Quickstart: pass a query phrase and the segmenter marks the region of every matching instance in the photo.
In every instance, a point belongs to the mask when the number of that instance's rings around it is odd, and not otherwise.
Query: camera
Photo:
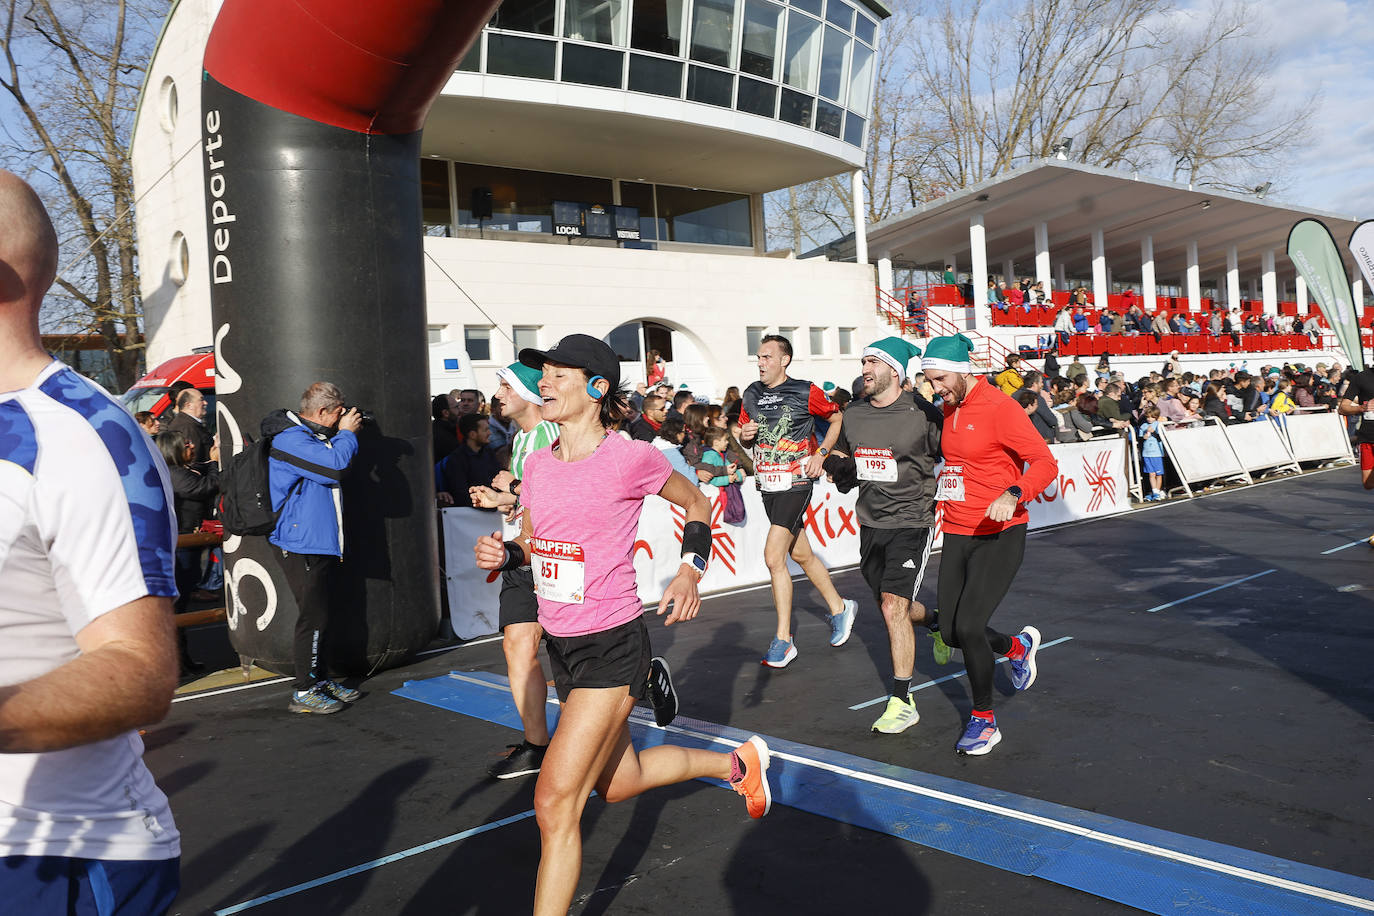
[[[362,423],[375,423],[375,418],[372,412],[355,405],[348,405],[344,407],[345,413],[351,410],[356,410]]]

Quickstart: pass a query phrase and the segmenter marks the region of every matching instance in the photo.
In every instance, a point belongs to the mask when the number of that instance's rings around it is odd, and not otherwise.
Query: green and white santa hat
[[[956,334],[932,339],[927,346],[922,362],[922,370],[946,371],[969,374],[974,371],[971,361],[971,354],[975,346],[970,339],[960,334]]]
[[[516,394],[524,400],[536,404],[542,404],[543,400],[538,391],[538,386],[541,376],[541,371],[517,361],[504,368],[497,370],[497,376],[508,384]]]
[[[922,352],[920,348],[897,336],[890,336],[877,341],[867,346],[862,353],[863,357],[874,357],[889,365],[896,371],[899,383],[904,382],[907,376],[907,367],[911,360],[921,356]]]

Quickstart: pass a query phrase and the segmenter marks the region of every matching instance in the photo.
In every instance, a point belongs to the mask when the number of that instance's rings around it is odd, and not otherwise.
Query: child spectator
[[[1141,426],[1139,431],[1142,441],[1142,470],[1148,475],[1152,491],[1145,497],[1145,501],[1158,501],[1166,499],[1162,486],[1164,467],[1162,441],[1161,437],[1163,426],[1160,419],[1161,413],[1158,407],[1151,405],[1144,409],[1145,422]]]
[[[742,483],[745,478],[744,471],[732,460],[725,455],[729,447],[729,433],[723,428],[708,428],[703,437],[704,446],[700,457],[697,475],[701,483],[707,483],[717,487],[723,487],[733,483]],[[702,468],[703,465],[724,469],[724,473],[716,474]]]

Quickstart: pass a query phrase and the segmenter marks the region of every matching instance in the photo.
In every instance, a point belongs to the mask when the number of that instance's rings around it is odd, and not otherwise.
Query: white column
[[[1228,247],[1227,256],[1226,283],[1227,293],[1227,309],[1231,310],[1240,309],[1240,289],[1238,269],[1238,253],[1235,245]]]
[[[1042,284],[1047,294],[1051,291],[1052,287],[1048,238],[1048,227],[1046,222],[1038,222],[1035,227],[1035,271],[1036,281]]]
[[[1152,236],[1145,236],[1141,242],[1141,262],[1143,306],[1146,311],[1153,312],[1157,310],[1157,291]]]
[[[1248,282],[1249,290],[1249,300],[1255,300],[1260,299],[1260,294],[1258,281],[1256,277],[1251,277]]]
[[[1351,284],[1351,295],[1357,317],[1363,318],[1365,313],[1364,298],[1364,286],[1362,278],[1355,278]]]
[[[971,270],[970,277],[973,293],[974,330],[983,331],[991,326],[991,317],[989,308],[986,304],[987,296],[988,270],[984,218],[981,213],[973,215],[970,219]]]
[[[890,295],[893,290],[893,273],[891,256],[889,251],[881,252],[877,261],[877,275],[879,288]]]
[[[958,266],[958,262],[955,254],[951,252],[946,254],[943,261],[943,265],[949,266],[956,274],[957,279]]]
[[[1299,315],[1305,315],[1308,311],[1308,304],[1307,289],[1305,278],[1298,274],[1295,279],[1295,296],[1298,309]]]
[[[1068,285],[1066,275],[1066,268],[1062,261],[1055,266],[1056,284],[1054,289],[1061,290],[1068,290]]]
[[[853,219],[856,263],[862,265],[868,264],[868,249],[866,231],[866,208],[864,200],[864,173],[862,169],[856,169],[851,174],[852,204],[852,215]]]
[[[1104,232],[1100,229],[1096,229],[1091,232],[1092,276],[1094,308],[1099,309],[1105,309],[1108,304],[1108,293],[1107,276],[1105,260],[1105,251]]]
[[[1187,270],[1186,275],[1187,291],[1189,302],[1189,312],[1199,311],[1201,295],[1200,286],[1198,246],[1194,240],[1187,244]]]
[[[1278,315],[1278,300],[1276,275],[1275,254],[1274,250],[1267,250],[1262,255],[1262,271],[1261,282],[1262,288],[1263,310],[1266,315]]]
[[[1015,283],[1014,269],[1014,260],[1003,260],[1002,278],[1010,288]]]

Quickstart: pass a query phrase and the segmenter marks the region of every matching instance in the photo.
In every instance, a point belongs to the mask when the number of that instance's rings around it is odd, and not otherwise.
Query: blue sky
[[[1360,219],[1374,218],[1374,39],[1374,0],[1263,0],[1249,4],[1246,11],[1257,20],[1262,34],[1278,53],[1278,66],[1274,76],[1279,101],[1297,101],[1319,88],[1323,97],[1312,127],[1312,145],[1296,154],[1277,199]]]

